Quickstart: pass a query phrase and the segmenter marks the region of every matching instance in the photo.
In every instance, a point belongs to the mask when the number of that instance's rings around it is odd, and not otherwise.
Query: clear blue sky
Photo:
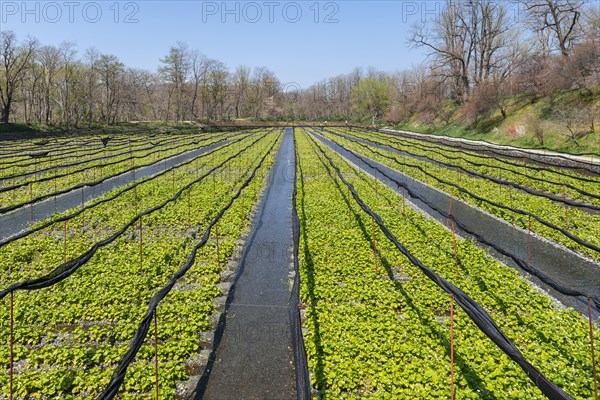
[[[42,44],[58,45],[66,40],[75,42],[81,55],[88,47],[96,47],[100,52],[116,55],[127,65],[155,71],[160,60],[177,41],[186,42],[191,49],[197,49],[209,57],[221,60],[232,70],[238,65],[265,66],[274,71],[283,83],[295,82],[304,88],[324,78],[350,72],[355,67],[374,67],[379,70],[391,72],[411,67],[424,61],[423,51],[411,49],[407,41],[411,25],[425,18],[431,18],[442,5],[442,1],[369,1],[365,0],[319,1],[227,1],[105,1],[12,1],[0,0],[0,29],[13,30],[21,40],[28,35],[36,36]]]

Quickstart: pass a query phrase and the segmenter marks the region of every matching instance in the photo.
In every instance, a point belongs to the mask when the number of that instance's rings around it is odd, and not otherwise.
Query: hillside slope
[[[481,116],[473,117],[468,105],[462,107],[448,100],[435,116],[425,112],[414,112],[406,122],[393,126],[397,129],[401,129],[430,134],[451,136],[531,148],[544,148],[575,153],[587,152],[600,153],[600,91],[590,93],[577,90],[571,90],[556,95],[543,97],[533,101],[528,97],[514,97],[503,103],[506,114],[504,118],[499,107]]]

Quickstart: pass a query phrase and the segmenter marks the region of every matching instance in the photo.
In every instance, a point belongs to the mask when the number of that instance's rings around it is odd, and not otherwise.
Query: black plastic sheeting
[[[536,386],[551,400],[560,400],[573,399],[567,393],[549,379],[524,358],[522,354],[481,306],[460,289],[437,274],[409,252],[396,238],[383,222],[380,216],[369,208],[359,196],[352,185],[348,182],[329,156],[325,153],[313,138],[309,136],[313,142],[335,171],[337,176],[348,188],[357,203],[365,213],[371,216],[384,234],[396,247],[402,253],[432,281],[447,293],[451,295],[465,312],[479,328],[488,337],[506,354],[521,367]]]
[[[87,202],[126,185],[134,183],[141,178],[154,175],[168,168],[197,157],[211,150],[222,146],[222,143],[215,143],[194,149],[172,157],[168,157],[156,163],[118,175],[103,182],[97,186],[83,187],[79,190],[65,193],[8,213],[0,215],[0,238],[4,239],[17,234],[37,223],[45,219],[54,217],[56,213],[60,213],[75,208],[83,208]]]
[[[97,139],[93,139],[88,141],[59,141],[43,147],[51,153],[47,161],[55,161],[71,157],[75,154],[79,153],[87,156],[102,153],[105,149]],[[3,170],[13,166],[28,166],[34,164],[21,164],[27,161],[28,152],[33,151],[38,151],[39,147],[33,147],[17,146],[12,153],[1,153],[0,158],[3,166],[0,170]],[[121,149],[133,145],[148,144],[147,136],[137,137],[132,139],[128,136],[124,136],[119,139],[113,139],[111,149]],[[175,136],[165,136],[165,138],[174,139],[185,137],[182,134]],[[13,158],[13,160],[7,161],[5,159]],[[0,153],[2,148],[0,146]]]
[[[499,178],[453,164],[434,159],[428,156],[416,154],[404,149],[395,149],[391,146],[363,138],[358,138],[365,141],[390,148],[407,154],[413,158],[426,160],[431,163],[440,165],[450,169],[462,171],[468,175],[490,181],[500,185],[509,186],[533,195],[578,208],[596,211],[600,211],[600,206],[593,205],[567,199],[563,197],[553,194],[547,194],[540,191],[521,184]],[[357,140],[346,135],[341,134],[328,130],[323,130],[334,135],[342,137],[351,140]],[[578,189],[579,192],[589,197],[600,199],[600,196]],[[553,182],[539,179],[548,183]]]
[[[7,158],[26,157],[25,152],[38,150],[39,146],[35,145],[29,146],[24,146],[17,141],[15,146],[10,147],[6,146],[0,146],[0,160],[3,160]],[[75,143],[72,141],[55,142],[51,144],[45,145],[45,149],[53,151],[59,149],[65,151],[65,146],[70,149],[76,149],[91,143],[95,140],[83,140]]]
[[[102,394],[98,395],[98,399],[107,400],[114,398],[118,393],[120,387],[124,379],[128,368],[134,359],[145,340],[154,315],[159,304],[167,295],[179,279],[183,277],[194,264],[198,250],[206,244],[210,236],[211,231],[215,224],[217,224],[227,210],[231,207],[234,202],[240,195],[243,189],[248,186],[263,163],[266,158],[271,152],[277,142],[276,140],[270,148],[261,159],[258,165],[230,200],[211,221],[201,239],[194,247],[186,262],[171,278],[167,284],[152,297],[147,310],[130,345],[129,349],[119,364],[114,375]]]
[[[124,193],[132,190],[138,186],[168,173],[173,170],[189,164],[200,158],[207,156],[215,152],[236,144],[250,136],[248,135],[230,142],[179,164],[174,165],[169,168],[158,173],[139,180],[108,197],[87,205],[77,210],[76,212],[53,219],[43,224],[34,227],[4,239],[0,240],[0,247],[19,239],[46,228],[56,223],[67,221],[78,216],[85,211],[93,208],[99,205],[110,202]]]
[[[120,150],[130,147],[128,150],[123,151],[77,161],[68,163],[62,163],[59,165],[53,165],[30,171],[0,177],[1,181],[18,178],[64,168],[89,163],[96,161],[113,158],[119,156],[152,149],[159,145],[177,143],[186,140],[185,138],[176,139],[171,138],[155,143],[151,143],[151,146],[131,148],[127,143],[119,147],[115,147],[111,148],[111,151]],[[76,157],[80,158],[98,154],[100,153],[105,154],[106,150],[104,148],[90,153],[76,153],[70,152],[65,156],[56,157],[43,160],[43,162],[55,162]],[[32,166],[37,166],[39,162],[30,163],[15,165],[14,167],[19,167],[20,168]],[[7,163],[1,169],[3,170],[13,168]],[[45,152],[46,156],[50,152]]]
[[[423,137],[424,140],[428,140],[435,143],[440,143],[454,147],[464,148],[468,150],[477,151],[481,151],[515,159],[527,158],[541,164],[556,167],[563,168],[584,170],[597,176],[600,165],[574,159],[558,154],[551,154],[535,153],[517,148],[499,149],[480,144],[453,141],[450,143],[442,138],[434,139],[430,137]],[[406,137],[411,136],[398,131],[392,132],[382,132],[392,135]],[[566,165],[544,160],[542,159],[552,159],[552,158],[566,162],[571,164]],[[517,155],[511,153],[523,154]],[[576,156],[578,154],[571,154]]]
[[[568,296],[575,297],[588,298],[592,299],[597,310],[600,311],[600,297],[575,289],[558,282],[549,276],[513,254],[501,248],[470,229],[453,215],[445,210],[437,206],[432,202],[411,190],[409,186],[405,183],[393,178],[367,158],[341,145],[336,143],[340,148],[358,158],[371,168],[375,170],[398,186],[403,188],[411,198],[418,199],[446,219],[454,221],[457,228],[472,236],[479,242],[493,249],[504,256],[509,258],[522,269],[528,273],[535,276],[547,285],[562,294]]]
[[[428,176],[443,184],[455,187],[458,191],[467,195],[475,199],[489,204],[496,207],[522,215],[530,217],[536,220],[547,227],[559,232],[573,241],[578,244],[600,253],[600,247],[586,241],[572,234],[566,230],[543,219],[532,213],[507,206],[479,196],[463,188],[452,182],[439,178],[420,167],[421,166],[406,163],[399,161],[397,158],[388,156],[368,146],[360,141],[355,139],[351,139],[347,137],[346,139],[356,143],[383,157],[387,158],[401,165],[416,169]]]
[[[22,207],[36,203],[52,197],[58,196],[86,187],[94,187],[106,181],[142,168],[148,167],[153,165],[157,165],[164,160],[174,158],[186,153],[216,144],[230,139],[227,137],[204,146],[200,146],[195,149],[187,149],[175,154],[170,155],[162,159],[139,165],[134,166],[125,170],[109,176],[104,177],[92,182],[82,182],[68,188],[51,193],[45,194],[24,202],[10,206],[0,208],[0,214],[4,214]],[[54,177],[48,177],[37,181],[46,181],[54,179]],[[116,161],[109,164],[117,164],[125,161]],[[135,158],[144,158],[147,156],[135,156]],[[24,186],[29,184],[27,183],[18,186]],[[69,174],[63,174],[62,176],[71,175]]]
[[[27,186],[32,184],[49,181],[89,170],[93,168],[99,168],[128,162],[137,159],[143,159],[151,155],[165,151],[176,149],[181,146],[179,144],[174,146],[156,149],[143,155],[132,155],[124,159],[107,162],[102,164],[88,166],[73,171],[69,171],[51,176],[35,179],[20,183],[0,188],[0,193],[6,192],[12,190]],[[190,141],[189,145],[196,144],[215,138],[208,138],[206,139],[201,139],[193,141]],[[74,165],[88,164],[88,160],[84,160],[75,163]],[[127,151],[125,154],[133,153],[131,151]],[[142,150],[134,150],[133,152],[144,151]],[[113,158],[111,155],[105,158]],[[29,172],[23,175],[31,175]],[[2,178],[6,180],[10,178]],[[172,144],[179,142],[175,141]]]
[[[454,157],[443,153],[444,152],[459,154],[478,158],[486,160],[494,160],[502,162],[504,164],[521,168],[525,167],[528,169],[541,172],[546,172],[563,176],[584,182],[600,183],[600,181],[582,176],[572,175],[560,170],[560,165],[553,168],[539,166],[515,162],[502,158],[498,158],[480,153],[476,150],[472,150],[466,151],[458,148],[454,148],[449,144],[445,144],[437,142],[434,144],[431,142],[425,141],[419,144],[418,139],[412,138],[407,138],[403,136],[392,135],[388,133],[376,132],[382,139],[389,140],[399,145],[419,148],[424,151],[429,151],[443,156],[449,159],[459,159],[477,166],[486,166],[492,168],[503,170],[517,174],[522,174],[530,179],[541,180],[541,179],[501,166],[493,166],[483,163],[477,163],[458,156]],[[562,185],[559,181],[555,183]]]
[[[513,170],[509,168],[482,163],[478,163],[459,156],[451,156],[443,153],[446,151],[450,151],[477,157],[477,156],[460,150],[452,149],[442,149],[438,147],[421,145],[416,143],[404,143],[400,140],[395,140],[388,138],[391,142],[400,146],[405,146],[418,148],[424,151],[435,154],[450,160],[460,160],[477,167],[486,167],[501,170],[536,181],[543,182],[571,189],[585,196],[600,199],[600,195],[588,192],[570,184],[532,176],[522,172]],[[535,170],[542,170],[551,173],[558,173],[564,176],[586,182],[594,183],[600,185],[600,181],[571,175],[562,173],[546,168],[542,168],[531,166],[527,166],[528,169]],[[422,155],[413,154],[407,151],[403,148],[399,148],[396,150],[403,151],[416,157],[422,157],[438,164],[445,165],[455,168],[462,168],[452,164],[447,164],[438,160]],[[498,183],[505,184],[505,180],[475,171],[476,174],[480,174],[487,179],[497,179]],[[505,163],[507,161],[492,157],[485,158]],[[381,145],[388,146],[388,144],[377,142]],[[539,189],[532,188],[532,190],[539,192]],[[360,139],[367,140],[365,137]],[[521,167],[525,167],[523,164]]]
[[[539,150],[550,151],[556,153],[561,157],[568,156],[595,156],[600,157],[600,153],[590,152],[585,152],[573,153],[554,149],[544,146],[536,148],[532,148],[531,150]],[[510,149],[514,149],[520,151],[524,151],[517,148],[509,145],[505,145],[488,141],[483,139],[477,139],[478,142],[482,142],[487,145],[496,146],[506,146]],[[426,135],[430,138],[435,138],[440,140],[438,141],[444,141],[445,137],[441,135],[427,134],[421,134]],[[468,143],[477,146],[477,143],[472,143],[466,142]],[[480,143],[479,146],[483,146]],[[552,156],[551,154],[547,156]]]
[[[300,283],[299,268],[299,252],[300,222],[297,209],[297,163],[298,157],[297,153],[296,138],[294,133],[294,183],[292,195],[292,221],[293,243],[293,262],[295,274],[290,296],[289,304],[290,320],[293,348],[296,380],[297,400],[311,400],[311,388],[304,339],[302,332],[301,313],[299,305],[299,287]]]
[[[192,186],[200,182],[226,163],[233,159],[263,138],[261,137],[254,141],[209,170],[198,178],[181,188],[175,195],[158,205],[139,213],[120,229],[110,236],[103,240],[96,243],[87,251],[83,255],[59,265],[54,271],[42,277],[24,281],[13,284],[0,292],[0,299],[4,298],[8,294],[17,290],[37,290],[51,286],[67,278],[79,269],[83,265],[87,263],[99,249],[113,242],[144,216],[163,208],[170,203],[176,201],[182,194],[186,190]]]

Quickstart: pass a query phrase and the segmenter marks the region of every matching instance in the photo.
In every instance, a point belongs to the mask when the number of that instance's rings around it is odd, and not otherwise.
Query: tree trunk
[[[12,100],[10,97],[9,97],[3,107],[2,112],[2,121],[4,124],[8,124],[9,122],[9,118]]]

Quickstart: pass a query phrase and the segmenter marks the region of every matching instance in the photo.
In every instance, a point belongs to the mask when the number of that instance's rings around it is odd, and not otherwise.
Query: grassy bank
[[[591,93],[574,90],[533,100],[524,96],[512,98],[505,102],[506,117],[502,115],[500,109],[495,109],[475,119],[468,115],[467,106],[461,106],[448,101],[434,118],[419,112],[415,113],[406,121],[394,126],[395,128],[430,134],[451,136],[530,148],[544,148],[575,153],[588,152],[600,153],[600,91]]]

